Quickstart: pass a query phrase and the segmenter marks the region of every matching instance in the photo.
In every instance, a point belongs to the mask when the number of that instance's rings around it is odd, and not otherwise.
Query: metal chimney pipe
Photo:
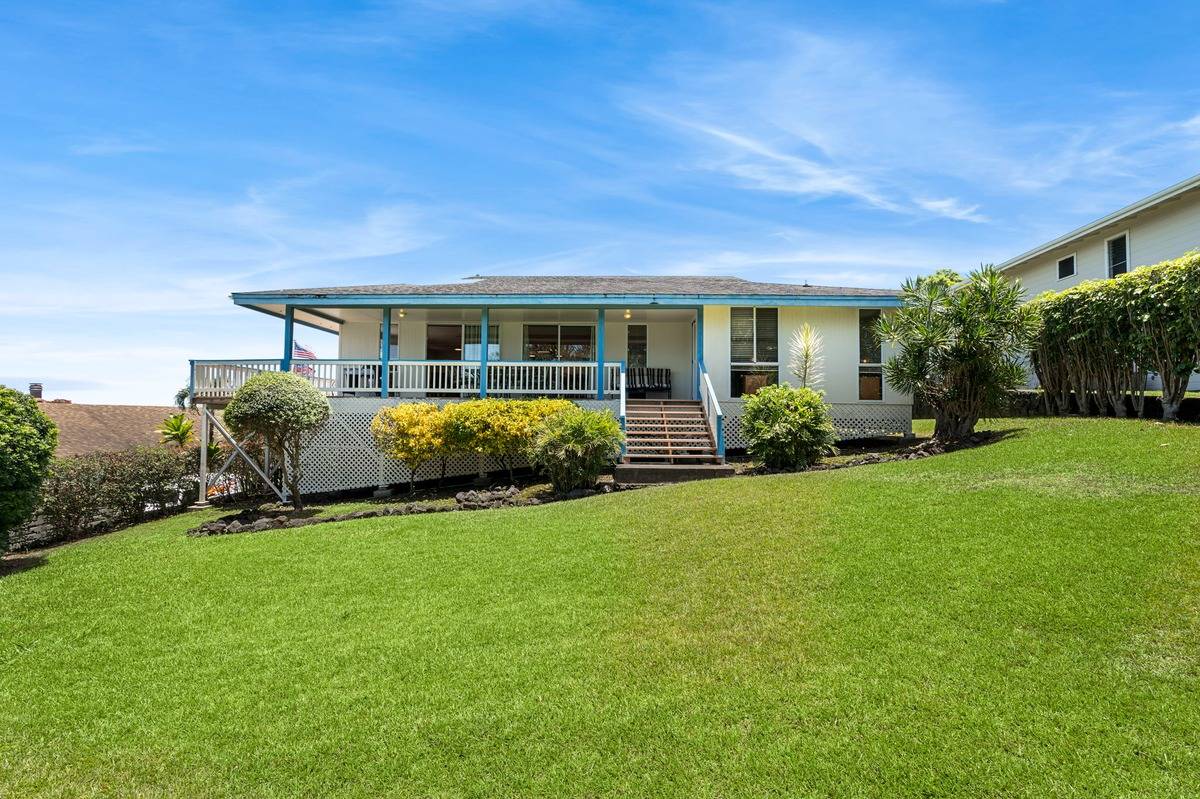
[[[42,399],[43,395],[43,384],[35,382],[29,384],[29,396],[35,399]]]

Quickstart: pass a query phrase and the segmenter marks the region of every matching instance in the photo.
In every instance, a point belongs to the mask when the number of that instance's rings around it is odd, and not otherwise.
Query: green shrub
[[[249,439],[266,446],[277,464],[283,465],[291,501],[296,509],[303,508],[299,488],[301,477],[301,457],[303,446],[329,418],[330,408],[327,398],[303,377],[287,372],[263,372],[253,376],[235,392],[222,417],[238,439]]]
[[[836,453],[836,435],[828,409],[819,393],[809,388],[795,388],[785,384],[766,386],[747,398],[741,419],[742,431],[748,443],[747,451],[754,458],[775,469],[803,469],[818,461],[823,456]]]
[[[57,447],[57,427],[38,407],[34,399],[15,390],[0,385],[0,554],[7,550],[8,532],[27,521],[36,506],[38,490]]]
[[[195,458],[192,452],[163,447],[139,447],[126,450],[55,459],[41,487],[37,515],[54,529],[53,540],[59,540],[136,524],[150,517],[183,509],[196,495]]]
[[[536,428],[528,452],[529,461],[549,478],[554,489],[559,494],[594,486],[601,473],[613,464],[620,455],[623,438],[619,423],[609,411],[587,411],[573,405],[545,418]]]

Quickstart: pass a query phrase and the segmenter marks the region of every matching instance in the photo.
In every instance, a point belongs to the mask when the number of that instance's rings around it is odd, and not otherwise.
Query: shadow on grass
[[[27,571],[43,566],[48,562],[44,554],[30,554],[28,555],[12,555],[0,558],[0,578]]]

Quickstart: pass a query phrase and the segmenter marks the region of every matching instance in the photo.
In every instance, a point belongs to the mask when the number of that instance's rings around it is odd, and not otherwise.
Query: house
[[[1107,279],[1139,267],[1177,258],[1200,248],[1200,175],[1196,175],[1000,264],[998,268],[1011,279],[1019,280],[1030,298],[1049,290],[1059,291],[1089,280]],[[1148,385],[1152,389],[1160,388],[1157,378],[1152,376]],[[1200,377],[1194,377],[1189,388],[1200,389]],[[1031,376],[1031,385],[1037,380]]]
[[[911,433],[911,399],[892,390],[881,377],[885,353],[870,331],[879,314],[899,305],[898,291],[755,282],[729,277],[628,276],[584,277],[477,277],[450,284],[352,286],[234,293],[234,304],[282,319],[279,354],[252,360],[196,360],[191,363],[191,392],[197,404],[220,405],[255,372],[282,370],[304,375],[331,398],[333,418],[305,453],[305,491],[336,490],[402,482],[408,473],[374,451],[368,423],[381,406],[406,401],[450,402],[469,397],[562,396],[590,408],[609,408],[627,431],[627,460],[657,463],[721,463],[727,450],[745,448],[739,425],[744,396],[767,384],[793,380],[788,368],[788,340],[807,321],[824,336],[824,390],[841,438]],[[297,324],[337,334],[337,359],[295,359],[294,331]],[[456,464],[462,474],[491,467],[484,462]]]
[[[39,397],[38,406],[58,427],[59,434],[56,455],[60,457],[83,455],[99,452],[114,452],[137,446],[153,446],[160,443],[161,437],[157,431],[166,417],[179,412],[177,408],[168,406],[100,405],[74,403],[62,400],[43,401]]]
[[[1031,297],[1048,290],[1062,290],[1084,281],[1110,278],[1138,267],[1180,257],[1192,250],[1200,249],[1200,174],[1152,195],[1002,263],[998,268],[1012,279],[1019,279]]]

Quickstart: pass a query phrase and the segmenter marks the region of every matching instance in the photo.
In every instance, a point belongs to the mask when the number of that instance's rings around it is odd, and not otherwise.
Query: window
[[[731,395],[735,397],[756,393],[760,388],[778,382],[778,308],[733,307],[731,311],[730,335]]]
[[[481,325],[475,324],[465,324],[464,328],[463,341],[463,360],[480,360],[481,351]],[[499,361],[501,356],[499,329],[499,325],[489,324],[488,329],[488,361]]]
[[[590,361],[595,359],[595,328],[587,325],[524,325],[524,351],[525,361]]]
[[[881,343],[876,333],[876,326],[880,317],[880,311],[876,309],[859,309],[859,400],[881,401],[883,397],[882,353]]]
[[[647,326],[643,324],[630,324],[627,328],[627,366],[631,368],[647,367],[648,353]]]
[[[1128,272],[1128,234],[1124,233],[1106,241],[1106,247],[1109,276],[1113,277]]]
[[[1072,254],[1057,261],[1058,279],[1061,280],[1075,275],[1076,271],[1076,255]]]

